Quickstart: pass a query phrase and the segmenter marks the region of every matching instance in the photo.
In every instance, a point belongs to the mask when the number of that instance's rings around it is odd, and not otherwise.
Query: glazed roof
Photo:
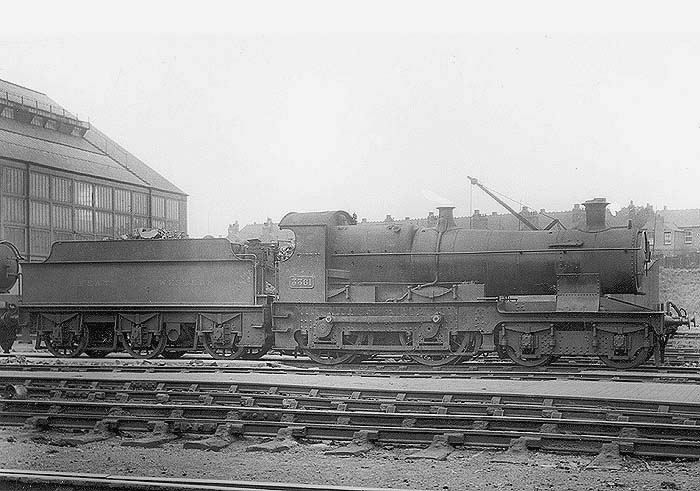
[[[178,194],[185,195],[183,191],[93,126],[79,120],[71,113],[43,93],[0,79],[0,109],[4,104],[17,110],[27,111],[51,119],[55,116],[58,122],[73,123],[83,129],[77,134],[72,134],[0,116],[0,158],[6,158],[85,175],[92,176]]]

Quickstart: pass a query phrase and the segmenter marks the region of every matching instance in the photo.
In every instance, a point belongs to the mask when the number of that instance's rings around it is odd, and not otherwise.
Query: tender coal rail
[[[264,491],[395,491],[394,488],[374,488],[283,483],[215,480],[124,476],[105,474],[77,474],[62,472],[19,470],[2,469],[0,473],[0,486],[7,491],[24,491],[28,489],[40,491],[73,490],[104,491],[133,491],[137,490],[160,491],[246,491],[251,490]]]
[[[29,374],[25,380],[4,379],[4,396],[0,401],[0,424],[71,432],[108,431],[111,435],[131,435],[146,432],[166,432],[181,437],[211,437],[223,430],[230,435],[273,437],[285,429],[296,438],[336,440],[352,440],[362,430],[375,442],[398,444],[430,444],[437,437],[445,437],[450,444],[474,447],[507,448],[516,439],[526,438],[529,448],[576,453],[596,453],[607,443],[618,443],[621,453],[657,457],[700,458],[700,406],[695,403],[663,403],[641,400],[583,397],[558,397],[501,393],[425,391],[364,390],[315,386],[310,379],[308,386],[277,384],[119,380],[61,379],[33,378]]]

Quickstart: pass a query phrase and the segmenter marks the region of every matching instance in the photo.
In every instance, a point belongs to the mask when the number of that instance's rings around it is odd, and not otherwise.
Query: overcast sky
[[[149,35],[0,35],[0,77],[43,92],[92,123],[189,194],[189,234],[225,235],[229,223],[280,219],[288,211],[344,209],[370,219],[425,215],[443,200],[454,204],[458,215],[469,214],[468,174],[479,178],[489,186],[538,209],[562,210],[599,195],[621,205],[631,201],[675,208],[700,208],[700,35],[607,35],[531,34],[416,35],[396,34]],[[472,207],[484,211],[501,210],[491,199],[474,189]]]

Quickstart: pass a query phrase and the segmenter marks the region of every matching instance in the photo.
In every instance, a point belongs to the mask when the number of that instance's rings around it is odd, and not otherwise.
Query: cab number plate
[[[291,276],[289,279],[289,287],[293,289],[313,289],[315,285],[314,278],[313,276]]]

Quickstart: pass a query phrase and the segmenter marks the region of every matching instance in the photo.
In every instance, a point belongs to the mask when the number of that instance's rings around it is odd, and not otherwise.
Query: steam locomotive
[[[628,228],[610,228],[605,225],[605,200],[586,201],[586,227],[582,230],[492,231],[458,228],[451,207],[440,207],[436,227],[421,227],[409,223],[361,224],[345,211],[286,214],[278,226],[294,232],[293,246],[286,248],[254,241],[235,245],[224,239],[139,240],[57,242],[45,263],[22,263],[10,243],[0,243],[0,299],[6,307],[0,319],[7,334],[13,322],[30,326],[37,332],[36,348],[46,348],[56,356],[100,355],[123,350],[135,357],[178,357],[185,353],[202,350],[219,359],[258,358],[271,349],[302,352],[319,363],[331,365],[347,363],[389,353],[432,366],[449,364],[491,351],[524,366],[543,366],[562,356],[597,356],[609,367],[624,369],[638,366],[652,357],[660,365],[667,340],[688,320],[684,311],[673,306],[648,308],[620,299],[620,295],[641,295],[650,256],[645,232]],[[7,294],[19,278],[19,294]]]

